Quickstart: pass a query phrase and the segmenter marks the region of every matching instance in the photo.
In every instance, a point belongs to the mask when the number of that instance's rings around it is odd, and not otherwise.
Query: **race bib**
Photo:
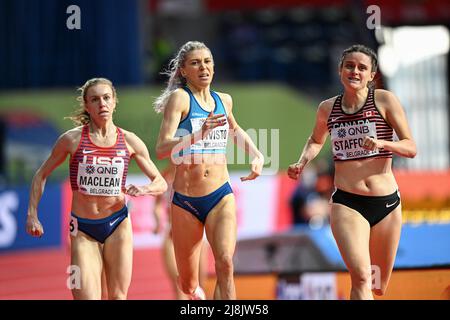
[[[367,150],[362,147],[365,135],[377,139],[376,127],[376,123],[365,120],[359,120],[357,121],[340,123],[335,125],[331,130],[332,152],[335,157],[341,160],[356,159],[379,154],[379,150],[377,149],[373,151]]]
[[[200,140],[194,144],[191,145],[191,150],[204,150],[221,149],[225,150],[227,145],[228,133],[229,127],[227,122],[225,125],[218,127],[214,128],[204,139]],[[207,118],[194,118],[190,119],[192,127],[192,132],[195,132],[201,129],[202,126],[206,119]]]
[[[83,194],[101,196],[117,196],[121,194],[122,179],[124,170],[124,165],[123,161],[121,163],[107,164],[97,164],[79,163],[77,181],[79,191]]]
[[[71,215],[70,217],[70,221],[69,226],[70,235],[75,236],[77,235],[78,231],[78,223],[77,218]]]

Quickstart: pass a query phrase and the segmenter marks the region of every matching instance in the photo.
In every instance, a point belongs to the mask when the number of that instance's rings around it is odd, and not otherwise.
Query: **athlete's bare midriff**
[[[187,196],[198,197],[207,195],[216,190],[229,180],[229,176],[227,167],[225,154],[204,154],[202,155],[195,155],[195,162],[192,157],[190,160],[176,166],[176,171],[173,186],[174,191]]]
[[[124,194],[117,196],[97,196],[85,195],[77,191],[73,191],[72,204],[72,212],[77,216],[81,218],[92,219],[101,219],[110,216],[124,207],[126,203],[126,199]]]
[[[100,219],[105,218],[120,210],[126,205],[126,198],[123,192],[118,196],[106,196],[86,195],[76,190],[72,190],[72,205],[71,210],[77,217],[89,219]],[[76,151],[80,141],[82,133],[82,127],[77,127],[71,132],[73,140],[71,154],[71,159]],[[113,141],[107,145],[114,145]],[[117,137],[113,139],[116,141]]]
[[[392,158],[379,158],[377,159],[369,159],[345,161],[336,161],[335,164],[335,181],[334,181],[336,188],[352,193],[371,196],[382,196],[391,194],[399,188],[391,169],[392,162]]]

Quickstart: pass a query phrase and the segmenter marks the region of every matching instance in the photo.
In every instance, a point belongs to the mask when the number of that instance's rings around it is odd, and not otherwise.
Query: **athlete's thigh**
[[[80,231],[76,231],[76,235],[71,235],[71,269],[75,271],[74,276],[80,276],[79,282],[77,278],[72,284],[72,293],[75,299],[101,299],[101,277],[103,265],[101,244],[87,235]],[[77,283],[80,285],[78,288]]]
[[[171,236],[168,232],[164,237],[161,247],[161,254],[163,255],[163,259],[166,270],[169,275],[171,279],[176,279],[178,273],[176,265],[174,248],[173,241]]]
[[[198,263],[201,250],[204,230],[203,224],[195,217],[191,213],[176,205],[172,204],[171,206],[172,224],[172,237],[177,264],[179,273],[191,277],[198,273]]]
[[[372,265],[380,268],[382,280],[389,279],[394,263],[400,238],[402,224],[401,205],[400,205],[381,221],[371,228],[370,241],[370,256]]]
[[[233,255],[235,250],[237,229],[236,218],[236,207],[234,194],[230,193],[221,199],[221,200],[210,212],[206,220],[205,229],[207,238],[210,244],[215,257],[225,254]]]
[[[370,268],[369,241],[370,231],[370,225],[364,217],[356,211],[346,206],[339,204],[332,204],[330,219],[330,223],[332,232],[343,259],[349,269],[350,272],[355,271],[360,272],[362,268],[367,268],[368,272]]]
[[[109,237],[105,241],[103,252],[108,289],[113,292],[116,288],[124,291],[128,290],[129,285],[131,281],[132,270],[133,252],[132,225],[128,216],[119,225]]]

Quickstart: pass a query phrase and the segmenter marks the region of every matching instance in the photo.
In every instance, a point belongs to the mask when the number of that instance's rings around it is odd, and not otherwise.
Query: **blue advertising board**
[[[61,192],[61,184],[47,184],[38,208],[38,217],[44,228],[44,235],[40,238],[33,237],[27,234],[25,229],[28,204],[30,191],[29,187],[17,187],[2,189],[0,191],[0,253],[14,251],[21,249],[27,249],[56,247],[61,245],[61,219],[62,215]]]

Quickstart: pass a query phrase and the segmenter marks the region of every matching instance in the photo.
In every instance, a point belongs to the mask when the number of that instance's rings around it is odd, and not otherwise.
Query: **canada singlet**
[[[377,149],[372,151],[363,148],[362,144],[365,136],[388,141],[393,141],[393,129],[386,121],[379,112],[375,104],[374,90],[370,89],[365,103],[361,109],[356,112],[351,114],[345,113],[342,107],[342,94],[337,97],[335,101],[327,122],[327,126],[331,137],[331,143],[334,161],[340,161],[361,159],[368,158],[392,158],[392,152],[383,149],[379,150]]]

